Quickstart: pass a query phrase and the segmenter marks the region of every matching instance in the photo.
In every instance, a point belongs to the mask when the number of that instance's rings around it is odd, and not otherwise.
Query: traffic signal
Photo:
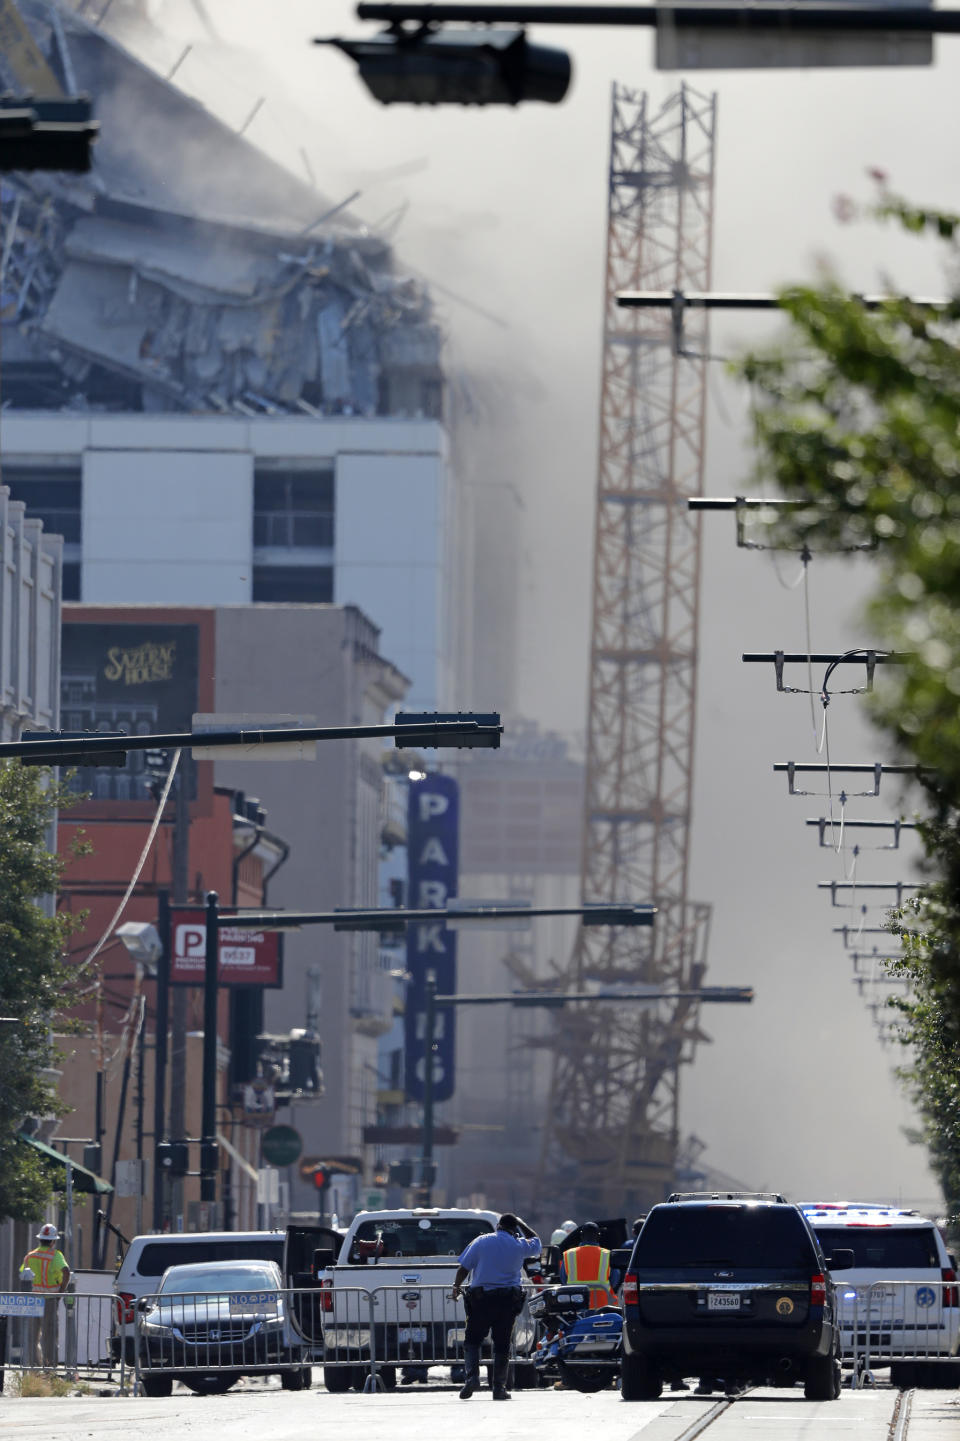
[[[321,1042],[317,1037],[308,1035],[291,1033],[289,1044],[289,1085],[291,1094],[297,1094],[305,1098],[319,1098],[323,1093],[323,1078],[320,1066],[321,1050]]]
[[[186,1142],[179,1141],[175,1142],[159,1142],[156,1148],[156,1163],[158,1168],[169,1176],[180,1177],[185,1176],[189,1168],[189,1157],[188,1146]]]
[[[553,104],[564,100],[573,73],[570,58],[566,52],[528,43],[525,31],[517,28],[479,29],[455,28],[435,30],[424,26],[415,30],[391,29],[371,40],[325,39],[314,43],[333,45],[356,62],[361,78],[374,97],[382,103],[490,105],[495,104],[516,105],[524,101],[537,100]]]
[[[402,1188],[407,1188],[411,1186],[413,1181],[413,1163],[409,1160],[389,1163],[388,1177],[389,1182]]]
[[[5,95],[0,100],[0,171],[40,171],[87,172],[91,167],[91,146],[97,134],[98,124],[93,120],[90,100],[85,97],[61,99],[15,99]]]
[[[318,1191],[322,1191],[327,1182],[327,1178],[326,1173],[322,1170],[315,1170],[313,1173],[313,1184]]]

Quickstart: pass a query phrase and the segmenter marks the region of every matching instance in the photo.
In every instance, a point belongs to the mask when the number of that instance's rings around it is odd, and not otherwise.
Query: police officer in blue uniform
[[[452,1292],[454,1299],[459,1297],[469,1274],[472,1283],[464,1292],[466,1323],[464,1352],[465,1376],[459,1399],[469,1399],[479,1385],[481,1347],[489,1332],[492,1336],[494,1356],[493,1400],[510,1400],[506,1386],[511,1339],[515,1319],[522,1307],[524,1296],[522,1284],[524,1259],[540,1255],[541,1243],[535,1232],[517,1216],[507,1213],[500,1217],[496,1231],[477,1236],[460,1255]]]

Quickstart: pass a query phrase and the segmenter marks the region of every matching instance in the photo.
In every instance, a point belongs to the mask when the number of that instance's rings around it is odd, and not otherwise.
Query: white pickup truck
[[[476,1236],[495,1230],[498,1216],[489,1210],[419,1208],[359,1212],[335,1252],[329,1232],[300,1226],[288,1230],[288,1256],[306,1257],[312,1243],[312,1284],[319,1292],[312,1312],[322,1331],[324,1379],[327,1390],[340,1392],[363,1385],[371,1367],[371,1345],[378,1375],[388,1389],[396,1384],[398,1367],[421,1374],[430,1366],[462,1366],[465,1317],[462,1301],[454,1301],[450,1294],[459,1255]],[[537,1329],[525,1302],[514,1329],[515,1364],[513,1385],[520,1387],[537,1383],[532,1361]],[[288,1265],[288,1284],[298,1285],[296,1268]]]

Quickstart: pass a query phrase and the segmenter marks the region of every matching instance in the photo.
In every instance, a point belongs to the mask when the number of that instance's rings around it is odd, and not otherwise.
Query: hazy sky
[[[368,96],[345,57],[307,44],[313,34],[371,34],[344,0],[286,0],[282,7],[248,0],[203,0],[220,38],[212,44],[191,0],[157,0],[153,12],[170,33],[170,64],[188,38],[198,43],[180,72],[239,125],[260,94],[268,98],[247,133],[302,173],[306,164],[334,203],[361,189],[352,211],[371,225],[401,214],[395,240],[403,259],[495,320],[450,300],[443,305],[451,332],[449,360],[507,376],[529,399],[511,448],[525,503],[525,564],[520,615],[520,709],[553,729],[575,733],[584,727],[600,357],[610,86],[615,80],[663,99],[680,77],[655,73],[649,31],[535,29],[534,38],[570,49],[576,57],[573,90],[564,106],[472,111],[382,108]],[[772,672],[739,664],[739,652],[804,646],[803,592],[786,588],[767,557],[736,550],[731,518],[713,515],[706,520],[699,730],[693,847],[695,895],[715,904],[710,980],[756,984],[754,1007],[705,1010],[704,1024],[715,1040],[684,1079],[684,1125],[709,1143],[706,1160],[751,1182],[809,1195],[926,1198],[934,1192],[921,1152],[901,1137],[910,1117],[851,979],[851,964],[832,928],[845,918],[814,885],[841,877],[841,863],[801,821],[823,812],[823,800],[787,797],[786,779],[771,772],[773,760],[816,758],[808,702],[775,694]],[[915,200],[960,208],[960,174],[953,147],[960,41],[940,39],[933,69],[698,74],[687,77],[698,89],[720,92],[714,286],[726,290],[756,290],[808,276],[828,256],[856,289],[880,289],[886,273],[903,288],[929,293],[942,287],[934,248],[869,225],[840,225],[832,205],[840,192],[870,199],[867,167],[880,166]],[[814,560],[810,580],[814,646],[829,651],[865,642],[855,614],[869,564]],[[749,492],[742,398],[717,364],[712,373],[706,490],[717,495]],[[830,711],[833,760],[883,760],[883,747],[858,722],[855,702],[838,698]],[[722,355],[774,333],[770,318],[741,318],[714,327],[712,348]],[[905,878],[904,854],[869,853],[858,862],[860,881]],[[882,818],[897,809],[885,783],[881,799],[852,802],[848,814]],[[786,557],[781,579],[792,581],[798,564]]]

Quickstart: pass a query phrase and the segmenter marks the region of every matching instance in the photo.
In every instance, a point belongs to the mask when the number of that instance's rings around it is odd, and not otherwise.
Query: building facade
[[[64,712],[81,730],[98,721],[151,731],[188,729],[194,713],[243,716],[294,715],[317,725],[379,724],[403,697],[407,680],[379,651],[377,630],[357,608],[322,605],[70,607],[64,623]],[[208,888],[217,890],[224,905],[268,903],[287,910],[376,905],[384,810],[382,743],[338,741],[318,745],[316,761],[200,760],[189,778],[189,850],[182,869],[187,904],[200,905]],[[257,1033],[287,1036],[293,1030],[316,1032],[322,1044],[323,1098],[294,1102],[275,1117],[301,1131],[305,1155],[353,1156],[364,1162],[363,1131],[376,1117],[376,1037],[393,1022],[393,984],[382,968],[375,934],[343,934],[318,926],[284,938],[282,985],[241,1004],[223,998],[219,1034],[224,1043],[222,1097],[238,1130],[236,1144],[247,1165],[238,1163],[232,1189],[238,1197],[259,1161],[259,1132],[245,1135],[244,1098],[230,1084],[230,1048],[239,1053]],[[97,769],[78,771],[78,786],[90,796],[69,814],[60,843],[65,856],[77,826],[87,831],[94,854],[69,861],[60,903],[91,911],[84,932],[73,941],[79,960],[110,920],[156,808],[143,752],[133,752],[124,770]],[[156,920],[158,890],[176,886],[172,810],[148,860],[125,918]],[[115,1051],[131,988],[113,976],[105,1023]],[[254,838],[263,850],[258,896],[236,871],[237,855]],[[315,1196],[294,1167],[284,1176],[292,1209],[315,1208]],[[199,1025],[200,991],[190,991],[188,1033]],[[243,812],[223,819],[223,798],[243,795]],[[252,838],[249,818],[263,812],[267,821]],[[148,1028],[152,1028],[154,999],[148,984]],[[233,1081],[250,1080],[233,1066]],[[186,1094],[200,1086],[195,1075]]]
[[[64,599],[92,604],[225,605],[256,603],[330,603],[355,605],[377,622],[384,650],[411,681],[411,709],[447,708],[454,698],[458,617],[456,494],[444,427],[437,421],[368,417],[236,417],[129,414],[83,416],[13,411],[4,416],[4,471],[12,494],[64,538]]]

